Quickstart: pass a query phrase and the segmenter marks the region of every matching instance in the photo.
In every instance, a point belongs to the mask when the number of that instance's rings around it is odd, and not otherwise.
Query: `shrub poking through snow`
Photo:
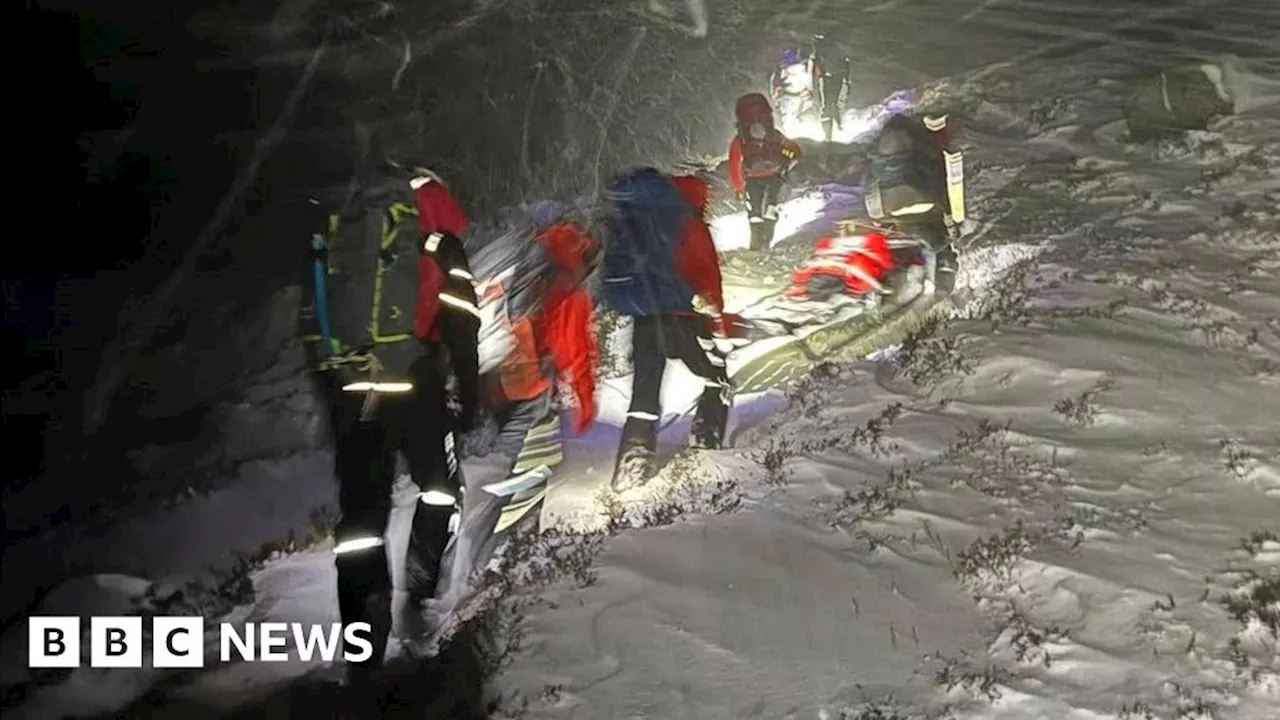
[[[962,691],[974,697],[994,702],[1002,697],[1001,686],[1009,683],[1012,678],[1008,672],[995,665],[977,662],[972,656],[966,653],[958,657],[947,657],[936,653],[926,660],[926,666],[932,666],[933,681],[948,692]]]
[[[1220,452],[1224,470],[1232,477],[1238,480],[1246,480],[1251,477],[1257,464],[1252,453],[1237,440],[1232,438],[1227,438],[1219,441]]]
[[[926,319],[919,327],[907,334],[894,360],[897,374],[919,387],[931,386],[944,379],[962,375],[972,374],[976,366],[975,359],[965,352],[965,340],[961,336],[945,334],[940,331],[947,323],[946,316],[934,315]]]
[[[1108,380],[1104,380],[1073,398],[1065,398],[1054,404],[1054,412],[1060,415],[1069,422],[1084,427],[1093,425],[1099,414],[1095,399],[1102,393],[1113,388],[1114,384]]]
[[[1270,548],[1273,551],[1280,551],[1280,535],[1270,530],[1255,530],[1249,536],[1240,542],[1240,548],[1246,552],[1251,558],[1255,558]]]
[[[703,451],[685,450],[674,455],[657,476],[649,483],[645,497],[634,504],[625,504],[619,499],[607,501],[606,512],[610,524],[617,529],[655,527],[672,524],[684,516],[734,513],[741,506],[743,495],[740,481],[714,465],[702,462]]]
[[[767,486],[782,487],[788,484],[793,471],[785,466],[787,461],[795,456],[793,444],[788,440],[770,439],[768,446],[753,453],[753,459],[761,465],[765,471],[764,481]]]
[[[1221,601],[1234,620],[1246,626],[1255,625],[1266,632],[1273,640],[1280,640],[1280,574],[1263,575],[1251,570],[1243,573],[1243,577],[1232,591]]]
[[[843,709],[837,714],[823,712],[819,713],[819,720],[953,720],[954,716],[949,707],[936,710],[918,710],[899,707],[892,697],[884,700],[863,703],[856,707]]]
[[[313,509],[310,515],[311,526],[301,533],[290,532],[283,538],[266,542],[250,552],[237,552],[231,568],[211,570],[213,581],[195,581],[188,583],[187,592],[203,614],[212,617],[224,614],[236,607],[251,604],[255,597],[253,575],[271,562],[292,554],[309,551],[331,540],[340,516],[334,506],[324,505]]]

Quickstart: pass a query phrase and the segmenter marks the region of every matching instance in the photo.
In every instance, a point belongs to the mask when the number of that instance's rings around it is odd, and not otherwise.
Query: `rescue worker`
[[[821,122],[826,141],[831,142],[833,138],[833,131],[842,127],[842,110],[850,92],[852,81],[852,61],[848,55],[841,54],[823,34],[814,34],[809,63],[814,79],[814,89],[817,97],[816,102],[821,111]]]
[[[562,460],[560,407],[555,396],[559,379],[564,381],[576,404],[573,430],[580,435],[590,428],[596,415],[595,390],[599,352],[595,329],[593,301],[584,284],[599,256],[599,243],[558,203],[542,203],[534,209],[534,238],[513,233],[508,239],[522,248],[499,247],[501,238],[486,248],[489,253],[517,258],[482,283],[480,306],[487,325],[481,331],[486,353],[481,356],[484,380],[500,428],[496,446],[489,455],[476,461],[466,492],[461,527],[450,547],[447,576],[441,580],[439,613],[452,612],[471,589],[469,580],[497,555],[504,540],[519,528],[536,529],[552,471]],[[499,357],[490,357],[489,347],[498,348]]]
[[[751,231],[750,249],[754,251],[767,251],[771,246],[778,215],[783,180],[799,161],[801,154],[800,146],[786,137],[774,127],[772,108],[765,97],[757,92],[740,97],[736,103],[737,133],[731,143],[729,155],[729,180],[739,200],[746,200]]]
[[[896,266],[887,235],[879,232],[859,232],[855,222],[841,223],[840,231],[835,235],[822,238],[807,261],[792,275],[792,284],[787,293],[793,299],[824,301],[837,293],[853,297],[866,297],[886,291],[881,282]]]
[[[873,145],[865,200],[869,215],[874,219],[887,221],[924,239],[935,254],[936,271],[931,279],[937,293],[948,295],[953,290],[958,266],[957,252],[954,243],[960,236],[966,218],[965,203],[963,155],[953,146],[952,129],[947,115],[925,115],[918,117],[899,113],[889,119]]]
[[[817,76],[810,54],[797,47],[786,47],[781,51],[778,63],[770,78],[771,100],[776,111],[777,126],[785,133],[797,136],[804,136],[820,125],[821,109],[818,99]]]
[[[409,620],[423,612],[422,603],[433,594],[463,479],[456,452],[457,434],[473,427],[479,403],[476,343],[478,312],[468,261],[460,237],[467,229],[467,217],[438,175],[422,167],[406,172],[389,165],[330,217],[327,233],[314,236],[313,302],[307,315],[318,336],[311,352],[330,405],[341,518],[334,532],[339,608],[343,623],[368,622],[372,628],[373,656],[348,668],[348,681],[362,684],[382,662],[391,628],[391,581],[388,569],[386,530],[399,457],[405,458],[409,476],[420,491],[405,560]],[[450,411],[445,387],[450,374],[456,381],[460,417]]]
[[[605,257],[604,300],[615,311],[634,318],[632,354],[634,373],[631,402],[623,429],[611,487],[618,492],[646,483],[657,471],[655,458],[661,410],[660,393],[667,359],[680,360],[704,382],[692,425],[690,447],[719,448],[723,444],[732,397],[725,365],[728,348],[716,340],[727,340],[733,328],[723,312],[723,295],[718,255],[704,216],[709,188],[703,179],[691,175],[673,179],[653,169],[645,168],[628,172],[611,182],[610,193],[614,203],[614,234]],[[707,316],[694,311],[695,295],[705,308]]]

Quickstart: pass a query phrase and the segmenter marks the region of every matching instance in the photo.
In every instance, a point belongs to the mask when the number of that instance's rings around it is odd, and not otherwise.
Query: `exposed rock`
[[[1205,130],[1214,119],[1235,113],[1235,103],[1227,88],[1227,70],[1220,64],[1204,63],[1162,71],[1141,81],[1135,89],[1125,110],[1125,116],[1131,138],[1141,141],[1167,134],[1191,130]]]

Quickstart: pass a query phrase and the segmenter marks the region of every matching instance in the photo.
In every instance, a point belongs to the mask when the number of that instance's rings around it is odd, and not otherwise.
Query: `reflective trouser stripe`
[[[438,295],[439,299],[451,306],[465,311],[480,319],[481,315],[480,312],[476,306],[470,302],[453,296],[443,292]]]
[[[381,547],[384,543],[383,538],[376,536],[370,536],[341,541],[333,549],[333,554],[344,554]]]
[[[512,500],[502,511],[494,530],[495,534],[500,533],[509,528],[518,522],[543,501],[547,492],[545,485],[531,491],[523,491],[513,496]]]
[[[541,465],[554,467],[564,460],[559,436],[560,426],[560,417],[554,414],[529,430],[526,435],[512,471],[516,474],[524,473]]]

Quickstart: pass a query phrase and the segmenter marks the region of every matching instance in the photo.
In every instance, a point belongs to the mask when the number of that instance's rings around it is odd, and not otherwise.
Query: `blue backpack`
[[[608,222],[609,242],[605,249],[601,295],[605,306],[621,315],[637,317],[691,311],[693,292],[677,272],[676,259],[686,222],[694,211],[669,177],[651,167],[628,172],[612,181],[606,191],[612,206]]]

